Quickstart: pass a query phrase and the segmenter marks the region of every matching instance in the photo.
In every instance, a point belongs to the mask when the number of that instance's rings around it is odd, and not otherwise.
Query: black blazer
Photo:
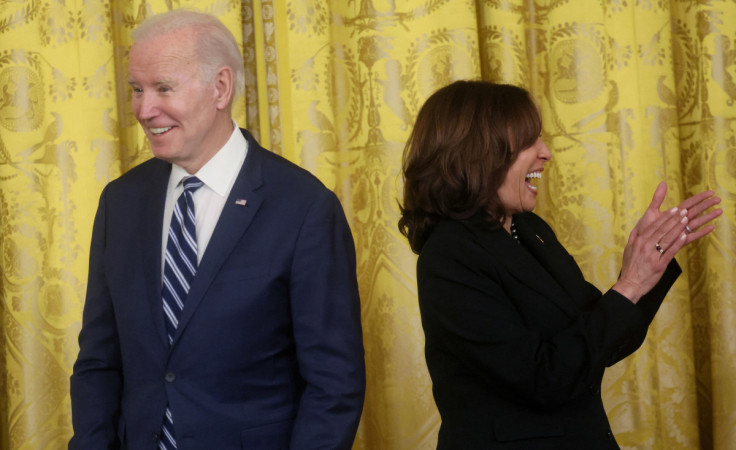
[[[643,342],[647,329],[667,292],[681,271],[674,259],[654,289],[635,304],[613,290],[602,293],[586,281],[574,260],[558,241],[550,227],[534,213],[513,216],[522,246],[501,228],[493,229],[479,217],[463,221],[444,221],[436,224],[420,254],[417,265],[418,296],[426,342],[426,360],[433,383],[433,393],[442,419],[438,449],[561,449],[595,449],[618,448],[610,428],[602,403],[600,389],[604,369],[632,353]]]

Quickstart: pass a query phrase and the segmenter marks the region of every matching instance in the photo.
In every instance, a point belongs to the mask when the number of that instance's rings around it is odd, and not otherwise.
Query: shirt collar
[[[223,147],[194,175],[209,188],[222,197],[226,196],[229,188],[240,169],[244,160],[247,149],[247,141],[241,132],[237,123],[233,121],[234,129],[229,139]],[[171,182],[177,187],[182,179],[190,175],[184,169],[176,164],[172,164],[172,171],[170,177]]]

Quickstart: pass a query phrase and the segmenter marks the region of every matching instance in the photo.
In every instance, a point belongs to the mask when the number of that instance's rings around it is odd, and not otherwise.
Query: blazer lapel
[[[141,201],[145,202],[140,226],[142,266],[152,319],[158,335],[164,345],[169,346],[168,341],[162,306],[162,294],[161,267],[163,214],[166,196],[166,190],[172,165],[156,159],[157,163],[154,176],[150,177],[149,183],[143,191]]]
[[[525,214],[513,216],[519,237],[534,258],[565,292],[581,311],[586,309],[590,299],[594,297],[596,293],[600,294],[596,288],[586,281],[579,267],[572,257],[564,248],[550,230],[534,225]]]
[[[198,307],[211,283],[249,226],[262,203],[264,197],[257,191],[263,185],[262,168],[263,152],[267,151],[258,145],[256,141],[248,134],[244,132],[248,141],[248,153],[226,202],[198,268],[197,273],[192,283],[181,315],[172,347],[176,344],[180,336]]]
[[[554,303],[565,312],[572,315],[579,313],[579,309],[570,299],[568,295],[550,274],[531,253],[519,245],[514,238],[501,228],[489,232],[485,226],[486,232],[482,233],[485,237],[482,241],[485,247],[494,255],[499,255],[499,259],[506,267],[511,275],[521,283],[536,291]]]

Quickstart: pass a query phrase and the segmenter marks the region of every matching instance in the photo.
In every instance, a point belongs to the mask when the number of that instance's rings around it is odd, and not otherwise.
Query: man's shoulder
[[[113,195],[116,193],[119,195],[128,196],[146,192],[151,188],[167,181],[172,165],[156,158],[152,158],[132,168],[108,183],[105,189],[108,195]]]
[[[309,171],[284,157],[271,151],[259,146],[253,146],[247,151],[253,155],[253,162],[257,162],[261,165],[264,182],[268,184],[274,184],[280,187],[301,192],[320,192],[328,189],[316,176]]]
[[[135,182],[141,179],[150,179],[151,177],[163,175],[169,175],[171,164],[154,157],[147,160],[133,167],[111,182],[112,183],[124,184],[131,182]]]

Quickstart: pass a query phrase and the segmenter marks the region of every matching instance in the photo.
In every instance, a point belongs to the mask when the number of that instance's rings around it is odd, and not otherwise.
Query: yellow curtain
[[[68,378],[75,358],[85,290],[90,233],[99,194],[104,184],[151,155],[131,112],[126,68],[131,29],[150,14],[184,6],[220,16],[242,42],[247,69],[245,98],[236,104],[235,120],[253,131],[266,146],[314,172],[340,196],[355,237],[369,385],[355,449],[434,449],[439,421],[423,356],[423,335],[416,302],[415,259],[397,229],[401,153],[419,106],[432,91],[456,79],[475,78],[519,84],[533,91],[544,117],[544,137],[553,151],[553,161],[545,176],[538,212],[548,220],[594,284],[605,290],[618,275],[621,248],[660,179],[669,182],[668,207],[699,190],[712,189],[725,200],[715,233],[678,255],[684,272],[656,318],[645,344],[636,354],[606,372],[603,398],[617,438],[623,448],[660,449],[736,449],[736,170],[736,4],[731,0],[688,1],[678,0],[280,0],[134,0],[129,2],[33,0],[0,2],[0,449],[60,449],[71,436]]]

